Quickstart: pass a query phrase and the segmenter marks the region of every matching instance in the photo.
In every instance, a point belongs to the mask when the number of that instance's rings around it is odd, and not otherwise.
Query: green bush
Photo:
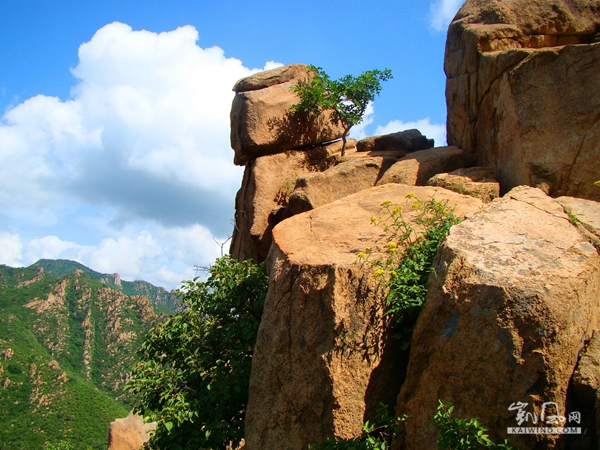
[[[440,436],[437,440],[438,450],[478,450],[483,448],[487,448],[509,450],[516,450],[505,441],[502,443],[496,443],[489,439],[486,428],[475,418],[467,419],[458,419],[452,417],[454,406],[439,399],[438,409],[436,413],[430,422],[436,427],[439,432]]]
[[[308,444],[309,450],[387,450],[391,448],[392,439],[396,436],[401,436],[402,432],[400,426],[401,422],[406,420],[406,416],[398,417],[389,416],[387,405],[379,404],[377,411],[377,417],[375,424],[371,424],[367,421],[363,426],[363,431],[362,436],[354,439],[343,439],[333,436],[319,443]]]
[[[380,216],[371,218],[372,224],[382,227],[387,236],[387,258],[383,260],[375,260],[371,262],[376,277],[383,277],[387,279],[388,292],[386,298],[386,314],[392,315],[397,330],[396,337],[400,339],[405,350],[410,344],[413,330],[427,293],[427,283],[438,248],[448,233],[451,227],[459,222],[448,205],[448,201],[437,201],[433,197],[425,201],[415,198],[414,194],[407,194],[407,207],[417,213],[414,221],[419,228],[419,232],[413,227],[412,222],[405,218],[403,206],[393,205],[389,201],[382,203]],[[367,250],[358,254],[359,259],[365,263],[369,258],[371,250]]]
[[[225,255],[208,269],[209,275],[207,281],[187,281],[177,293],[184,309],[150,331],[147,335],[140,351],[140,362],[134,367],[126,389],[138,396],[134,408],[148,420],[157,422],[156,431],[148,444],[149,448],[172,449],[196,449],[200,448],[225,449],[230,443],[237,444],[243,436],[243,422],[248,395],[251,360],[268,285],[265,264],[258,266],[248,261],[240,263]]]

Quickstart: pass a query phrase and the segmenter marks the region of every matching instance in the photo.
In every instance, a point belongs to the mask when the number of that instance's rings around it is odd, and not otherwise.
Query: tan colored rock
[[[343,127],[331,123],[329,112],[325,112],[313,120],[300,115],[291,114],[290,107],[299,102],[299,97],[290,90],[291,87],[309,79],[310,73],[306,67],[301,65],[296,65],[292,67],[275,69],[254,75],[248,79],[239,80],[234,87],[238,89],[256,86],[256,90],[243,91],[237,92],[234,98],[230,115],[231,125],[231,145],[235,152],[234,164],[243,165],[256,157],[323,143],[340,138],[343,134]],[[257,88],[264,85],[268,87]]]
[[[368,151],[406,150],[407,152],[432,148],[434,145],[434,139],[429,139],[416,129],[411,129],[403,131],[384,135],[366,137],[358,142],[357,146],[357,150],[361,152]]]
[[[232,257],[240,261],[251,259],[256,263],[263,261],[267,256],[272,241],[271,232],[272,228],[284,218],[284,209],[299,177],[311,172],[323,170],[331,165],[336,164],[335,154],[341,150],[341,145],[335,143],[330,145],[317,147],[313,149],[304,151],[292,151],[259,157],[247,164],[240,189],[237,194],[236,199],[235,225],[230,250]]]
[[[600,83],[600,45],[598,41],[600,25],[600,9],[596,0],[556,0],[548,1],[518,0],[511,1],[467,0],[449,27],[445,58],[446,84],[448,143],[459,147],[473,155],[477,164],[492,167],[504,191],[521,184],[539,187],[553,196],[567,195],[600,200],[600,191],[592,185],[600,171],[600,122],[596,114],[600,109],[600,96],[592,94]]]
[[[246,449],[295,450],[306,449],[308,443],[321,440],[334,434],[339,437],[350,438],[360,435],[364,419],[372,419],[377,402],[392,404],[397,395],[400,382],[396,343],[389,335],[387,317],[383,317],[383,289],[372,276],[368,267],[355,264],[356,255],[370,245],[377,256],[386,242],[381,229],[371,225],[370,218],[379,214],[380,204],[384,201],[409,202],[405,197],[409,192],[424,200],[434,195],[441,200],[447,198],[451,204],[457,204],[456,214],[460,216],[470,214],[482,207],[481,201],[446,190],[390,184],[364,190],[281,222],[273,231],[274,240],[268,258],[270,283],[253,361],[246,421]],[[414,212],[407,208],[407,220],[414,220]]]
[[[362,190],[373,187],[389,167],[396,162],[397,158],[380,156],[349,159],[325,171],[308,173],[297,179],[296,186],[289,199],[287,215],[290,216],[316,208]]]
[[[580,449],[591,448],[596,448],[597,437],[600,437],[600,415],[599,411],[600,401],[600,330],[595,330],[592,337],[587,344],[585,348],[581,353],[577,367],[573,375],[572,384],[573,390],[570,400],[573,409],[581,413],[582,417],[588,418],[586,425],[595,422],[596,428],[596,433],[586,433],[586,439],[580,439],[581,443],[578,447],[571,446],[570,448]]]
[[[476,417],[489,429],[491,439],[505,439],[507,427],[518,427],[516,411],[508,408],[518,402],[527,403],[526,412],[536,412],[539,418],[543,402],[558,403],[558,414],[567,417],[567,390],[581,350],[600,324],[600,255],[569,221],[561,206],[538,189],[519,187],[492,203],[482,212],[453,227],[434,263],[436,276],[430,277],[427,298],[414,332],[406,381],[398,398],[397,411],[413,416],[406,423],[406,449],[436,449],[436,430],[425,422],[433,416],[439,399],[454,403],[456,417]],[[511,435],[508,442],[520,449],[555,448],[556,435]]]
[[[143,418],[136,414],[130,412],[126,418],[122,419],[117,419],[110,423],[109,432],[109,439],[108,450],[139,450],[150,438],[150,434],[156,427],[156,423],[144,423]]]
[[[291,64],[293,65],[284,66],[269,70],[263,71],[241,79],[236,82],[232,90],[237,93],[251,91],[265,88],[297,79],[305,78],[307,75],[306,65],[302,64]]]
[[[500,196],[500,185],[494,178],[494,173],[491,168],[475,167],[459,169],[449,173],[442,173],[435,175],[427,181],[427,185],[445,188],[459,193],[472,196],[481,199],[484,203],[488,203]]]
[[[556,199],[558,203],[562,205],[566,211],[574,215],[574,218],[578,221],[591,233],[600,239],[600,203],[598,202],[572,197],[560,197]]]
[[[379,180],[376,185],[381,185],[391,183],[396,183],[414,186],[424,186],[431,177],[439,173],[449,172],[465,166],[465,161],[464,152],[460,149],[456,147],[439,147],[431,149],[418,151],[408,154],[393,165],[386,172]]]

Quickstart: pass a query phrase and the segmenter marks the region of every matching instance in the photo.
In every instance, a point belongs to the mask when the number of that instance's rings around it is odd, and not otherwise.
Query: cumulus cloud
[[[366,129],[368,126],[374,122],[374,109],[373,102],[369,102],[365,111],[362,121],[358,124],[351,128],[351,131],[349,136],[357,140],[361,140],[368,136]]]
[[[464,0],[434,0],[430,5],[430,26],[437,31],[445,31],[452,20],[464,2]]]
[[[197,44],[198,32],[193,26],[185,26],[169,32],[134,31],[126,24],[112,23],[98,30],[91,40],[79,46],[79,63],[71,71],[77,80],[67,101],[41,94],[26,100],[6,111],[0,120],[0,205],[3,220],[18,230],[19,224],[30,228],[27,240],[6,232],[0,235],[0,244],[3,248],[0,264],[29,264],[40,258],[60,258],[75,259],[99,271],[119,272],[124,278],[136,277],[155,282],[178,283],[182,276],[191,276],[192,264],[208,264],[219,252],[211,236],[223,237],[231,233],[234,196],[240,185],[242,169],[233,165],[233,154],[229,141],[229,112],[233,95],[231,88],[236,81],[259,70],[244,67],[240,60],[226,56],[219,47],[203,48]],[[96,239],[94,245],[81,245],[76,237],[70,240],[45,230],[65,222],[64,212],[66,208],[78,212],[70,228],[77,225],[93,234],[87,241]],[[267,61],[264,69],[276,68],[280,63]],[[37,237],[30,237],[34,227]]]
[[[80,81],[72,88],[72,98],[67,101],[41,95],[29,99],[4,114],[0,128],[0,206],[7,208],[28,208],[66,200],[93,203],[103,202],[121,209],[121,220],[152,219],[164,224],[199,222],[211,229],[228,223],[232,210],[233,195],[239,186],[241,170],[232,164],[232,151],[229,144],[229,111],[233,95],[231,88],[235,81],[256,71],[243,66],[240,60],[225,57],[223,50],[217,47],[204,49],[197,45],[198,33],[191,25],[160,34],[143,31],[133,31],[127,24],[114,23],[104,27],[79,49],[79,63],[71,72]],[[270,68],[279,65],[271,61],[265,65]]]
[[[431,123],[429,118],[425,118],[417,121],[407,122],[396,120],[390,121],[386,126],[378,126],[375,132],[375,135],[387,134],[410,129],[418,129],[423,134],[429,138],[434,139],[435,145],[438,146],[446,146],[446,124],[439,124]]]
[[[207,265],[220,255],[220,248],[208,230],[198,224],[187,227],[161,228],[147,224],[144,230],[131,227],[121,231],[121,235],[103,239],[95,245],[82,245],[51,235],[32,239],[23,245],[18,235],[6,233],[0,235],[0,245],[7,251],[4,256],[5,264],[13,266],[29,265],[40,259],[65,259],[74,260],[103,273],[119,273],[123,279],[131,280],[138,279],[150,280],[156,284],[171,289],[178,287],[182,280],[194,278],[194,265]]]
[[[11,266],[19,266],[22,258],[22,244],[19,235],[15,233],[5,232],[0,232],[0,247],[2,250],[2,260],[0,263]]]

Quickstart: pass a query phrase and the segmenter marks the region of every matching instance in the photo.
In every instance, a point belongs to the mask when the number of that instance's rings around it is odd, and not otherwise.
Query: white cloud
[[[373,102],[369,102],[363,116],[363,120],[358,124],[352,128],[349,136],[357,140],[357,141],[363,139],[368,136],[366,129],[366,127],[374,122],[374,109]]]
[[[119,272],[124,279],[141,278],[173,287],[183,278],[193,278],[193,264],[209,264],[220,251],[211,236],[224,236],[231,232],[234,196],[241,183],[242,169],[233,165],[233,154],[229,141],[229,115],[233,93],[231,89],[236,81],[259,70],[244,67],[240,60],[226,56],[219,47],[203,48],[197,45],[198,33],[193,26],[185,26],[169,32],[133,31],[127,24],[113,23],[99,29],[90,41],[80,46],[78,65],[70,70],[77,80],[67,101],[39,94],[7,110],[0,120],[0,206],[3,219],[14,229],[27,228],[28,241],[11,232],[0,234],[0,264],[30,264],[41,258],[73,258],[100,272]],[[70,235],[73,227],[80,227],[75,235],[86,235],[86,246]],[[280,63],[267,61],[264,68],[276,68]]]
[[[430,26],[437,31],[445,31],[464,2],[464,0],[434,0],[430,5]]]
[[[6,232],[0,232],[0,249],[2,249],[2,259],[0,263],[14,267],[15,266],[19,266],[22,258],[22,244],[18,234]]]
[[[25,251],[18,235],[6,233],[0,235],[0,244],[5,250],[2,263],[13,266],[29,265],[40,259],[68,259],[77,261],[101,273],[119,273],[124,280],[142,279],[170,289],[178,287],[183,279],[191,279],[195,276],[194,265],[207,265],[220,255],[220,249],[209,231],[199,225],[184,228],[180,227],[170,228],[157,227],[148,224],[143,230],[131,227],[121,231],[122,235],[103,239],[95,245],[80,245],[74,242],[62,240],[53,235],[32,239],[24,245]]]
[[[232,164],[233,154],[229,142],[229,112],[233,95],[231,88],[237,80],[258,70],[244,67],[238,59],[226,57],[218,46],[204,49],[196,45],[198,34],[194,27],[187,26],[159,34],[145,31],[134,31],[126,24],[114,23],[101,28],[89,42],[82,44],[79,50],[79,63],[71,72],[80,81],[72,88],[72,99],[63,102],[56,98],[39,95],[19,104],[3,116],[0,130],[0,207],[19,209],[70,201],[116,203],[130,214],[129,220],[141,215],[145,219],[163,220],[165,211],[157,207],[152,214],[136,212],[135,204],[151,201],[143,192],[146,184],[167,192],[184,186],[187,196],[216,196],[230,201],[223,208],[231,207],[233,197],[240,183],[241,169]],[[127,200],[135,206],[129,209],[111,186],[126,186],[134,180],[139,184],[133,188],[140,194]],[[270,61],[265,66],[271,68],[281,64]]]
[[[390,121],[386,126],[378,126],[375,132],[375,135],[382,135],[410,129],[418,129],[423,134],[429,138],[433,138],[436,146],[446,146],[446,124],[439,124],[431,123],[429,118],[425,118],[417,121],[409,122],[405,122],[398,120]]]

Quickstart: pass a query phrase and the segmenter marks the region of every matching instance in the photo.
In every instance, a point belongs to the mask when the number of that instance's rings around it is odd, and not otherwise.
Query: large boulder
[[[600,255],[572,223],[560,204],[536,188],[520,187],[512,190],[503,198],[494,201],[483,211],[452,228],[435,261],[435,276],[430,277],[427,298],[414,332],[407,376],[398,399],[397,412],[412,416],[406,423],[405,449],[426,450],[436,448],[436,430],[427,420],[433,416],[439,399],[453,403],[457,417],[477,417],[489,430],[493,439],[507,438],[507,427],[535,426],[530,415],[527,422],[519,423],[519,408],[525,413],[536,413],[539,420],[545,402],[553,402],[559,407],[554,413],[567,418],[569,426],[583,426],[594,418],[582,417],[580,425],[569,415],[579,410],[577,404],[569,402],[571,379],[577,365],[579,354],[600,324]],[[556,448],[557,435],[510,435],[509,441],[520,450]],[[544,422],[537,421],[537,426],[549,426],[546,418]],[[572,444],[560,448],[579,448]]]
[[[329,145],[316,147],[310,150],[292,151],[259,157],[249,162],[246,166],[241,186],[236,197],[236,204],[235,223],[230,250],[232,257],[240,261],[251,259],[256,263],[263,261],[267,256],[271,243],[271,229],[284,218],[285,208],[298,179],[304,175],[312,172],[324,170],[337,163],[336,153],[341,152],[341,144],[337,142]]]
[[[427,185],[440,187],[454,191],[459,193],[473,196],[481,199],[484,203],[488,203],[500,196],[500,185],[495,179],[493,169],[482,167],[472,167],[470,168],[458,169],[449,173],[442,173],[435,175],[427,181]]]
[[[467,0],[449,27],[445,58],[446,84],[448,145],[455,145],[472,154],[479,165],[493,167],[504,192],[518,185],[536,186],[553,196],[568,195],[596,200],[600,200],[600,190],[592,186],[600,171],[600,119],[600,95],[596,94],[600,79],[600,44],[598,40],[600,25],[600,8],[596,0],[555,0],[549,1],[517,0],[511,1]]]
[[[407,152],[419,150],[425,150],[434,146],[434,139],[429,139],[416,129],[407,130],[383,135],[366,137],[358,142],[357,147],[358,151],[362,152],[367,151],[377,151],[404,150]]]
[[[325,171],[308,173],[298,178],[294,190],[289,198],[288,215],[294,215],[298,213],[307,211],[334,201],[367,188],[373,187],[389,167],[398,160],[392,156],[375,156],[373,157],[351,158]]]
[[[110,423],[109,430],[109,439],[108,450],[139,450],[150,438],[150,434],[156,427],[156,423],[145,423],[142,417],[136,414],[130,412],[126,418],[121,419],[117,419]]]
[[[389,336],[389,318],[384,315],[384,288],[372,275],[368,265],[355,264],[359,252],[371,246],[374,257],[381,254],[385,241],[381,229],[372,225],[370,219],[379,214],[380,204],[388,200],[402,204],[407,194],[412,193],[424,201],[434,195],[439,200],[448,199],[451,205],[457,204],[456,214],[460,216],[470,215],[483,206],[479,200],[441,189],[390,184],[365,190],[283,221],[273,229],[273,242],[268,259],[270,282],[253,360],[246,420],[246,449],[304,450],[310,442],[319,441],[334,434],[343,438],[352,438],[361,434],[363,421],[373,419],[377,403],[394,404],[402,379],[402,367],[397,358],[397,342]],[[407,207],[406,219],[413,222],[416,212]]]
[[[324,112],[313,120],[291,112],[290,107],[299,102],[299,97],[289,88],[310,79],[311,73],[305,65],[296,64],[291,66],[282,67],[259,73],[238,81],[234,86],[235,94],[230,115],[231,125],[231,145],[235,152],[234,164],[243,165],[256,157],[323,143],[340,138],[343,134],[343,127],[332,124],[330,112]]]
[[[463,151],[456,147],[439,147],[431,149],[416,151],[408,154],[390,167],[378,181],[376,185],[381,185],[391,183],[396,183],[417,186],[422,186],[426,185],[428,180],[435,175],[441,173],[450,172],[465,166],[465,156]]]

